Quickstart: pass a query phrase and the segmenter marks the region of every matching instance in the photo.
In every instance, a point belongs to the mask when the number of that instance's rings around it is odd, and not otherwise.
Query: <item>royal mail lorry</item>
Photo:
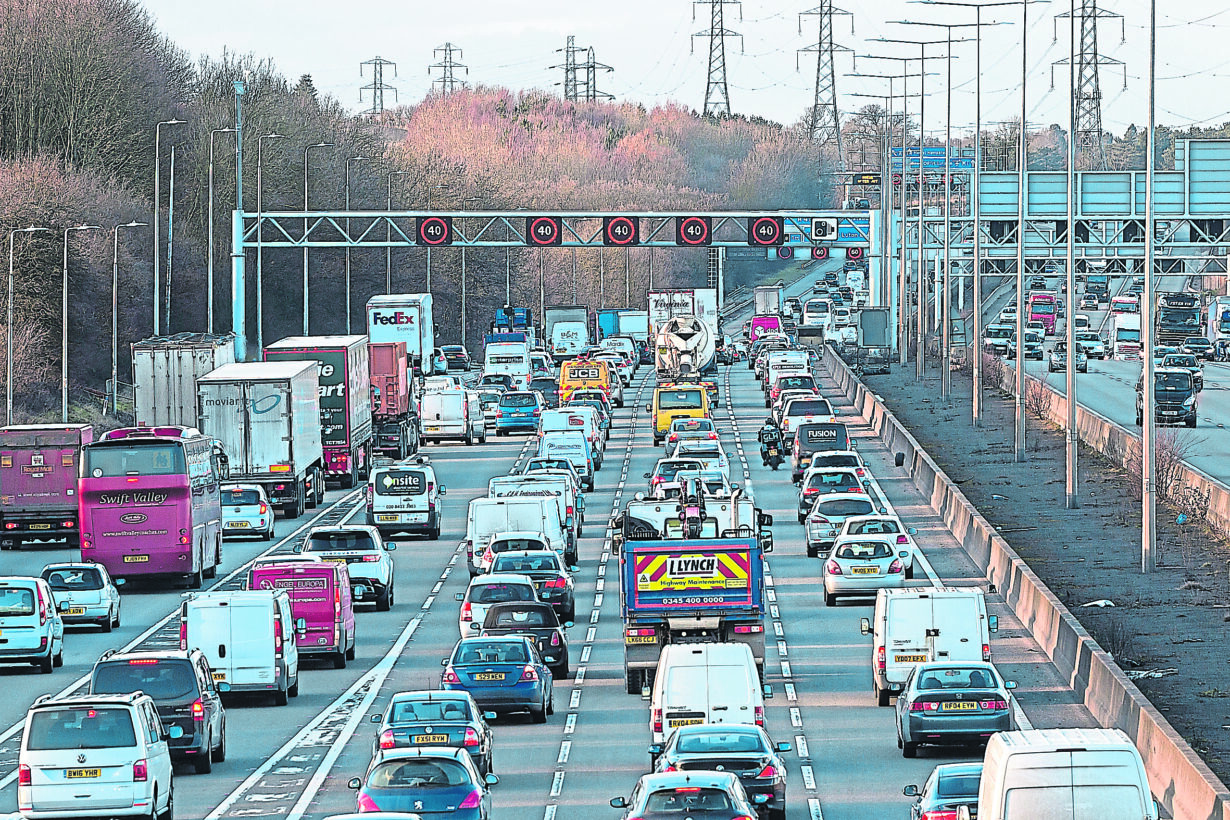
[[[93,427],[73,423],[49,425],[14,425],[0,429],[0,549],[19,549],[25,540],[63,537],[70,548],[76,547],[79,539],[79,523],[77,483],[82,447],[93,440]]]
[[[710,642],[740,642],[748,644],[759,668],[764,668],[764,594],[763,553],[757,538],[703,538],[694,540],[624,540],[620,552],[620,603],[624,626],[624,663],[626,690],[633,695],[651,681],[664,645]]]

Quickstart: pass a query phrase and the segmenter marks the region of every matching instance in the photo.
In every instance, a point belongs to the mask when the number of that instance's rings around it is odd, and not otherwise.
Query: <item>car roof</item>
[[[651,791],[692,786],[716,788],[727,790],[732,789],[733,784],[738,782],[737,778],[732,772],[723,772],[699,770],[684,770],[686,771],[665,772],[648,774],[641,777],[639,785],[643,791]]]
[[[516,601],[512,602],[503,602],[492,604],[488,611],[488,618],[492,611],[517,610],[529,610],[544,611],[553,609],[551,604],[537,601]]]
[[[309,537],[315,534],[322,533],[349,533],[362,532],[372,536],[379,541],[379,534],[376,528],[368,525],[358,524],[351,524],[349,525],[323,525],[313,526],[308,533]]]
[[[80,561],[70,561],[49,563],[44,566],[40,574],[44,574],[50,571],[60,569],[74,569],[78,568],[83,569],[88,568],[105,570],[104,566],[98,563],[91,561],[82,560]]]
[[[511,550],[503,552],[496,556],[496,561],[505,558],[517,558],[540,557],[546,554],[554,555],[558,558],[558,554],[553,550]]]
[[[223,483],[220,487],[220,491],[241,490],[258,490],[263,492],[264,490],[263,486],[257,484],[228,482],[229,483]]]
[[[100,656],[96,664],[108,662],[146,659],[169,660],[190,660],[193,653],[201,653],[200,649],[195,647],[187,650],[174,649],[130,651],[126,652],[117,652]]]
[[[823,504],[839,500],[861,500],[866,502],[874,509],[875,505],[871,498],[866,494],[860,493],[840,492],[842,493],[831,493],[818,496],[815,502],[817,504]]]
[[[533,586],[533,581],[529,576],[518,573],[488,573],[482,575],[476,576],[470,580],[469,587],[493,582],[498,583],[518,583]]]
[[[58,708],[68,706],[77,706],[93,704],[111,704],[124,706],[131,705],[140,698],[150,697],[143,692],[138,691],[124,694],[99,694],[95,695],[85,694],[56,697],[45,696],[36,700],[31,706],[31,710],[46,708]]]
[[[491,540],[530,539],[546,540],[545,534],[541,531],[521,530],[512,530],[510,531],[501,531],[493,534]]]
[[[452,759],[460,762],[463,756],[469,757],[469,752],[463,748],[440,746],[417,746],[415,747],[397,747],[381,751],[379,758],[375,763],[395,762],[408,759],[419,758]]]
[[[468,691],[461,690],[423,689],[421,690],[411,690],[394,693],[390,699],[391,703],[408,701],[427,700],[435,701],[452,700],[470,701],[472,697]]]

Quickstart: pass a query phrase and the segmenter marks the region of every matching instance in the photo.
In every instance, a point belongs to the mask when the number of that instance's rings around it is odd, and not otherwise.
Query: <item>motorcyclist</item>
[[[782,440],[779,428],[773,423],[771,418],[767,418],[764,424],[758,433],[758,438],[762,459],[762,464],[767,466],[769,457],[768,452],[769,448],[776,448],[780,451]]]

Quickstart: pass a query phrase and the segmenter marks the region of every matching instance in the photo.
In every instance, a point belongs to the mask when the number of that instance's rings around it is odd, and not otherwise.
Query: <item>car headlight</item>
[[[1196,398],[1195,396],[1191,396],[1183,401],[1183,407],[1190,407],[1194,405]]]

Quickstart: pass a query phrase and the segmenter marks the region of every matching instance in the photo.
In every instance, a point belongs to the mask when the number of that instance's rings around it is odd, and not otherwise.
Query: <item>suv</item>
[[[318,555],[325,560],[344,561],[348,566],[356,604],[366,601],[369,595],[373,598],[377,611],[388,611],[394,603],[394,564],[390,552],[396,549],[394,542],[385,543],[379,531],[374,526],[354,525],[313,527],[295,551]]]
[[[1190,428],[1197,427],[1197,392],[1192,374],[1188,369],[1157,367],[1154,372],[1154,412],[1156,424],[1176,424],[1183,423]],[[1136,425],[1141,425],[1143,421],[1143,373],[1136,385]]]
[[[49,695],[38,698],[27,712],[19,755],[18,780],[18,807],[24,818],[61,817],[69,810],[74,815],[97,814],[108,817],[133,816],[151,818],[170,818],[173,813],[172,768],[168,742],[183,733],[177,725],[164,730],[152,698],[141,691],[118,695],[84,695],[53,699]]]
[[[182,734],[167,742],[172,758],[191,761],[197,773],[210,773],[214,761],[221,762],[226,758],[226,717],[219,692],[229,690],[227,683],[214,684],[208,661],[199,649],[130,652],[120,653],[115,650],[106,651],[95,664],[90,676],[88,693],[92,695],[117,695],[140,691],[151,697],[164,727],[180,727]]]

